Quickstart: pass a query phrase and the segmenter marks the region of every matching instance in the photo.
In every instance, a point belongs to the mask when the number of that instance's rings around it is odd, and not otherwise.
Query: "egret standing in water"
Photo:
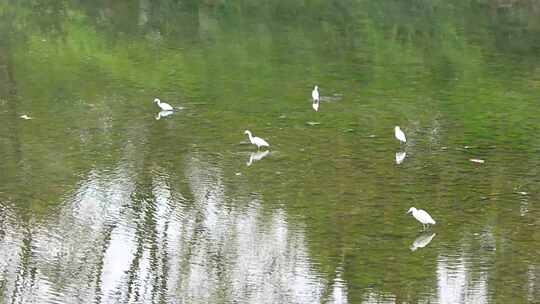
[[[158,98],[155,98],[154,101],[155,104],[156,102],[159,108],[163,111],[174,111],[174,109],[170,104],[163,102]]]
[[[255,145],[260,149],[261,146],[264,146],[269,147],[269,143],[267,142],[263,139],[259,137],[255,137],[251,135],[253,134],[248,130],[245,130],[244,134],[247,134],[251,143]]]
[[[318,88],[318,86],[315,86],[312,92],[312,98],[313,102],[312,106],[315,111],[318,111],[320,99]]]
[[[427,225],[428,228],[430,224],[432,225],[436,224],[436,221],[425,211],[421,209],[416,209],[415,207],[411,207],[407,212],[407,214],[412,212],[413,217],[420,222],[423,226],[423,230],[425,230]]]
[[[395,126],[395,135],[396,139],[397,139],[401,142],[406,143],[406,138],[404,133],[400,128],[399,126]]]
[[[320,100],[318,88],[317,84],[312,91],[312,96],[313,102],[319,102]]]

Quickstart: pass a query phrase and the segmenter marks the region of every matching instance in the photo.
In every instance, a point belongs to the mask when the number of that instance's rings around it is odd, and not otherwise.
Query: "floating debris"
[[[236,177],[237,176],[243,175],[239,172],[235,173]]]
[[[373,134],[371,134],[367,137],[371,138],[375,138],[377,136]]]
[[[318,122],[309,121],[305,123],[311,126],[316,126],[322,124],[319,122]]]
[[[484,163],[485,161],[481,159],[470,159],[471,162],[478,163]]]
[[[524,196],[528,195],[528,193],[523,191],[518,191],[517,193],[521,195],[525,195]]]
[[[28,116],[29,115],[23,114],[25,115],[21,115],[20,118],[27,120],[29,120],[33,118]]]

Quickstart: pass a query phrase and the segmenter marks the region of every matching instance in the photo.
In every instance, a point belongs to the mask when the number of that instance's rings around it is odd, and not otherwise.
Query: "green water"
[[[540,303],[540,5],[536,0],[356,1],[239,0],[127,1],[0,0],[0,303]],[[425,233],[407,210],[412,206],[427,210],[438,223]],[[270,153],[249,158],[258,149],[246,143],[245,128],[270,142]],[[158,120],[157,96],[183,110]],[[322,98],[319,113],[311,109],[311,89],[318,84]],[[408,142],[401,146],[392,133],[397,124],[407,133]],[[405,160],[396,164],[397,152],[406,152]]]

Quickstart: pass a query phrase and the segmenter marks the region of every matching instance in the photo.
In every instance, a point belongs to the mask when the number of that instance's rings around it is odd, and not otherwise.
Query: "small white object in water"
[[[171,115],[175,112],[171,111],[161,111],[157,114],[156,119],[156,120],[160,120],[160,119]]]
[[[421,209],[416,209],[415,207],[411,207],[407,212],[407,214],[412,212],[413,217],[417,220],[423,225],[423,229],[425,230],[426,226],[426,224],[428,228],[431,223],[433,225],[436,224],[435,220],[425,211]]]
[[[481,159],[470,159],[471,162],[478,163],[484,163],[485,161]]]
[[[433,233],[423,233],[419,235],[411,245],[410,248],[411,251],[414,251],[418,249],[419,248],[423,248],[427,246],[432,240],[435,236],[437,234]]]
[[[20,118],[27,120],[29,120],[33,118],[28,116],[29,115],[23,114],[25,115],[21,115]]]
[[[163,111],[173,111],[174,109],[170,104],[163,102],[158,98],[155,98],[154,101],[155,104],[156,102],[159,108]]]
[[[405,143],[406,142],[406,138],[404,133],[400,128],[399,126],[395,126],[395,135],[396,139],[397,139],[401,142]]]
[[[528,193],[523,191],[520,191],[516,193],[519,193],[517,194],[524,195],[528,195]]]
[[[239,172],[235,173],[236,177],[237,176],[243,175]]]
[[[309,121],[305,123],[309,124],[307,125],[313,126],[320,125],[320,122],[317,122]]]
[[[256,145],[258,148],[258,149],[262,146],[264,146],[269,147],[269,143],[267,142],[263,139],[259,137],[256,137],[252,136],[252,134],[249,130],[245,130],[244,134],[247,134],[251,143],[252,144]]]
[[[263,151],[253,152],[250,154],[250,158],[249,161],[245,164],[250,167],[253,162],[254,161],[258,161],[262,159],[267,156],[270,152],[267,150]]]
[[[398,163],[398,165],[402,163],[406,157],[406,152],[404,151],[400,152],[396,152],[395,158],[396,162],[397,165]]]

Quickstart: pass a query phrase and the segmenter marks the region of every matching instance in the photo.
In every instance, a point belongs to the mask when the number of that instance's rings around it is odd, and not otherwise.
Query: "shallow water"
[[[535,303],[540,301],[540,171],[540,7],[536,1],[247,1],[99,1],[95,3],[56,0],[27,2],[0,0],[0,243],[0,303]],[[427,210],[438,223],[427,233],[406,211],[412,206]],[[247,144],[246,128],[271,144],[268,155]],[[158,114],[155,96],[183,109],[168,116]],[[321,101],[319,112],[313,111],[310,96],[314,84],[320,85]],[[393,127],[399,124],[409,138],[405,146],[393,138]]]

